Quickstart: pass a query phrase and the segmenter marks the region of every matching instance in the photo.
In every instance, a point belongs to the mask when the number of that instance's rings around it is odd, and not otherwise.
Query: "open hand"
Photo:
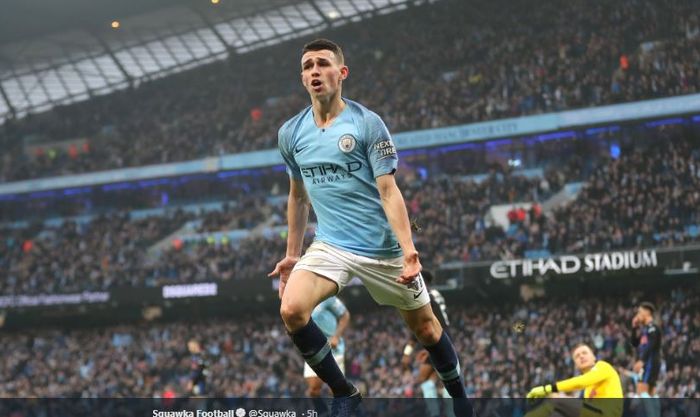
[[[298,257],[287,256],[277,263],[274,270],[268,274],[268,277],[273,277],[279,275],[280,281],[278,291],[278,295],[281,300],[285,287],[291,273],[294,267],[300,258]]]

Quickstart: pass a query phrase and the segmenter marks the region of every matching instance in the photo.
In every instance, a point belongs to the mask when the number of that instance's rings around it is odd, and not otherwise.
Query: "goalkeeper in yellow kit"
[[[579,344],[572,350],[572,355],[576,368],[580,371],[581,375],[553,383],[535,387],[527,395],[527,399],[544,398],[556,393],[583,391],[582,395],[583,401],[575,401],[561,398],[555,401],[549,402],[527,414],[526,417],[535,417],[546,416],[557,413],[561,415],[587,417],[591,416],[618,417],[622,415],[623,407],[623,391],[619,375],[612,365],[605,361],[597,360],[591,348],[585,344]]]

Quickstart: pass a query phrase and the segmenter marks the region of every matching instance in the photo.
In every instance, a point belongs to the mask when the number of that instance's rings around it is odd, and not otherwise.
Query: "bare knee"
[[[431,318],[427,318],[415,324],[412,329],[417,338],[423,346],[428,346],[436,344],[439,340],[442,333],[442,329],[438,321],[433,317]]]
[[[286,302],[283,299],[280,309],[280,314],[287,330],[293,332],[301,328],[307,324],[310,318],[310,312],[301,304],[290,302]]]

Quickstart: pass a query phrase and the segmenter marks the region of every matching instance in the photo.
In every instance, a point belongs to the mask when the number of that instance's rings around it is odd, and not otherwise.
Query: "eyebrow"
[[[306,66],[308,64],[313,62],[314,58],[308,58],[308,59],[302,62],[302,67]],[[318,57],[315,59],[317,59],[322,63],[327,63],[331,61],[324,57]]]

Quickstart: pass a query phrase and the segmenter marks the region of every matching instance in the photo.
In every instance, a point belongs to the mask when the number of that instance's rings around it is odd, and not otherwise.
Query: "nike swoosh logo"
[[[418,293],[413,295],[414,300],[416,300],[423,292],[425,288],[424,288]]]
[[[308,147],[308,144],[307,146],[301,147],[302,148],[298,147],[297,147],[294,149],[295,153],[298,153],[302,151]]]

